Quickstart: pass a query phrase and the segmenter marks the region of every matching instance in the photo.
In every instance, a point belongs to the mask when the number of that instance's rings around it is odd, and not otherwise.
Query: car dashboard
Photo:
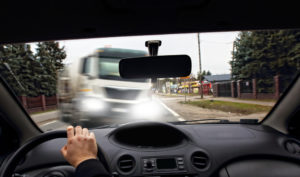
[[[101,158],[105,159],[105,166],[113,176],[199,176],[203,177],[208,176],[232,177],[241,176],[298,176],[300,173],[300,142],[293,138],[289,137],[263,125],[229,124],[209,124],[175,125],[166,123],[152,122],[141,122],[139,123],[128,124],[115,128],[93,129],[100,148]],[[16,169],[16,173],[24,175],[28,177],[49,177],[53,176],[60,177],[68,177],[74,174],[75,169],[66,162],[60,153],[60,149],[66,142],[65,137],[48,141],[38,146],[29,152]]]

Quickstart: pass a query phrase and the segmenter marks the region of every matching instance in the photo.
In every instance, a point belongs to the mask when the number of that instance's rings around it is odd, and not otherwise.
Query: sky
[[[138,36],[124,37],[100,38],[59,41],[61,46],[65,46],[67,57],[64,63],[72,63],[77,60],[94,52],[98,48],[109,46],[113,48],[122,48],[142,50],[148,50],[145,46],[145,41],[150,40],[161,40],[162,44],[157,55],[184,54],[189,55],[192,60],[192,72],[195,76],[199,69],[199,55],[197,33],[190,33],[188,34],[181,34],[159,35]],[[233,42],[237,36],[239,32],[217,32],[213,33],[201,33],[200,36],[201,56],[202,70],[209,70],[213,74],[230,74],[230,67],[229,62],[232,58],[231,54]]]

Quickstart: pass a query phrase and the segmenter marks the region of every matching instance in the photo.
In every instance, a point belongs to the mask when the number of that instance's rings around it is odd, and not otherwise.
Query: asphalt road
[[[173,110],[164,104],[159,98],[155,97],[153,100],[155,104],[159,110],[159,116],[143,119],[129,119],[131,120],[124,118],[113,118],[113,121],[110,117],[104,118],[100,118],[102,119],[100,123],[94,124],[95,123],[87,124],[83,124],[83,126],[88,127],[92,127],[105,125],[110,124],[113,122],[115,124],[121,124],[129,122],[145,120],[149,120],[165,122],[176,121],[182,121],[186,120],[184,119],[178,114]],[[61,121],[59,120],[60,114],[59,110],[57,111],[46,112],[44,113],[32,115],[33,120],[37,123],[42,130],[47,131],[65,129],[70,124]]]
[[[255,119],[262,120],[268,112],[256,113],[247,115],[236,113],[227,112],[218,110],[207,109],[185,104],[180,104],[179,101],[184,101],[184,97],[180,96],[155,96],[153,100],[155,104],[159,109],[159,111],[153,110],[148,110],[141,109],[143,115],[151,114],[157,112],[160,114],[156,117],[140,119],[129,119],[124,116],[118,118],[108,117],[102,117],[97,118],[100,122],[91,122],[88,119],[88,124],[81,124],[82,126],[87,127],[94,127],[113,124],[122,124],[135,121],[148,120],[159,121],[163,122],[180,121],[191,120],[210,119],[219,118],[226,119],[232,121],[238,121],[241,119]],[[60,115],[59,111],[53,111],[35,115],[32,115],[32,117],[42,130],[47,131],[57,129],[65,129],[69,124],[59,120]],[[271,105],[275,103],[269,102],[263,102],[244,100],[240,100],[228,98],[217,98],[220,100],[226,99],[226,101],[239,102],[252,104]],[[196,96],[189,96],[186,100],[196,100],[200,98]],[[209,97],[204,99],[217,99]]]

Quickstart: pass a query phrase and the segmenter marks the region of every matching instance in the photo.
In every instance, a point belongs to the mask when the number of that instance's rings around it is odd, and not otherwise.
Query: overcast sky
[[[145,46],[145,41],[150,40],[162,40],[162,45],[159,49],[159,55],[178,54],[186,54],[190,56],[192,60],[192,71],[195,75],[199,70],[199,61],[198,48],[197,33],[191,33],[189,34],[156,35],[143,36],[125,37],[103,38],[86,39],[76,40],[72,40],[60,41],[61,45],[65,46],[67,54],[66,63],[71,63],[75,60],[92,53],[98,48],[109,46],[116,48],[122,48],[143,50],[147,51],[147,48]],[[202,70],[208,70],[212,72],[212,74],[230,74],[230,66],[228,62],[232,59],[231,58],[232,44],[237,36],[238,32],[220,32],[216,33],[200,33],[201,45],[201,52]]]

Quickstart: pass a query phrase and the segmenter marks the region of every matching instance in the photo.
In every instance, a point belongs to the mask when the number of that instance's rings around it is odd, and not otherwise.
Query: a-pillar
[[[27,97],[25,96],[21,96],[21,101],[24,108],[27,109],[28,108],[27,103]]]

